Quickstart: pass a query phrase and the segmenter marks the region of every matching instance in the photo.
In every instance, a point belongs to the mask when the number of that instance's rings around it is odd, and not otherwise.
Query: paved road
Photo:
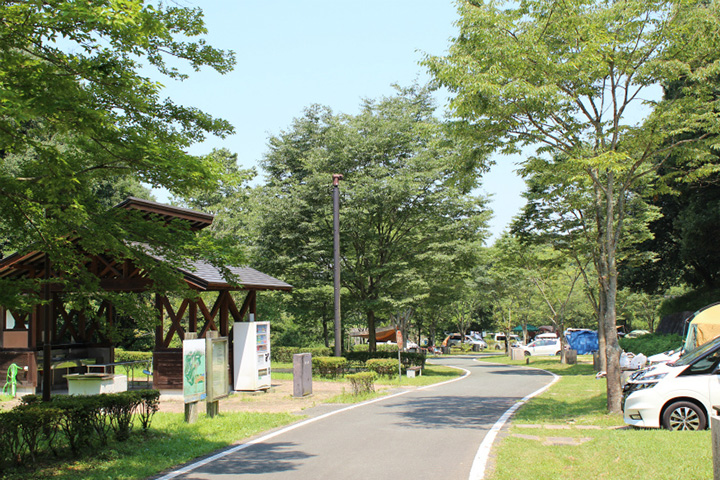
[[[188,480],[221,480],[243,478],[262,480],[290,479],[297,480],[341,479],[414,479],[418,478],[467,479],[479,446],[490,429],[502,415],[518,400],[550,383],[553,377],[541,371],[475,362],[471,358],[452,357],[432,360],[432,364],[453,365],[465,369],[471,373],[457,381],[415,390],[368,404],[358,406],[302,424],[273,437],[216,459],[172,478]]]

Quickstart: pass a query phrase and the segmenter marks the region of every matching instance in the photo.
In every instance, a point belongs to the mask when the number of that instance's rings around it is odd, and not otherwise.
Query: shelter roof
[[[188,221],[192,230],[200,230],[212,224],[214,217],[213,215],[185,208],[160,203],[135,197],[129,197],[114,207],[145,212],[149,215],[153,215],[168,221],[174,219],[179,219]]]
[[[186,282],[203,290],[213,290],[234,288],[231,284],[227,282],[223,276],[221,271],[214,266],[203,261],[195,261],[190,269],[180,269],[184,275]],[[244,290],[281,290],[290,291],[293,287],[289,284],[249,267],[228,267],[229,272],[236,277],[240,287],[235,287]]]
[[[218,268],[202,260],[196,260],[187,267],[178,269],[188,284],[200,290],[279,290],[290,291],[293,287],[289,284],[249,267],[227,266],[227,270],[236,277],[237,284],[229,283]],[[114,208],[132,209],[147,212],[148,216],[160,217],[165,220],[179,219],[189,221],[193,230],[199,230],[211,224],[214,219],[213,215],[133,197],[129,197]],[[0,278],[29,278],[41,276],[44,269],[45,256],[42,251],[30,251],[22,254],[14,253],[0,260]],[[103,263],[108,267],[106,271],[117,271],[122,260],[104,258]],[[143,275],[137,271],[132,275],[140,281]],[[135,290],[147,284],[141,282],[131,289]],[[160,262],[165,261],[162,257],[149,253]]]

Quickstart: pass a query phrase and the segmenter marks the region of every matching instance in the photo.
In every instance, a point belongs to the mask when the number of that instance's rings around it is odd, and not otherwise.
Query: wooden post
[[[199,404],[198,400],[193,402],[185,403],[185,422],[190,424],[194,423],[198,420]],[[197,339],[197,333],[195,332],[186,332],[183,340]]]
[[[219,414],[219,400],[210,400],[209,397],[206,401],[206,413],[208,417],[213,418]],[[206,354],[210,359],[212,355],[212,343],[210,339],[219,337],[219,332],[210,330],[206,332]],[[213,380],[210,376],[206,376],[208,388],[211,384]],[[206,367],[210,373],[211,364],[206,363]]]

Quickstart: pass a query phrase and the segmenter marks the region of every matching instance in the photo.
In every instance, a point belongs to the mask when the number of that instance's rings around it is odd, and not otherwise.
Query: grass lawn
[[[579,358],[581,364],[570,366],[560,364],[558,358],[553,357],[531,358],[529,366],[548,370],[560,376],[560,380],[548,390],[519,409],[513,418],[509,431],[494,448],[496,455],[493,472],[486,477],[490,480],[523,479],[545,479],[584,480],[591,478],[622,480],[652,479],[657,480],[682,478],[693,479],[713,478],[713,473],[710,431],[696,432],[675,432],[626,428],[621,415],[610,415],[606,413],[605,379],[596,380],[591,358]],[[511,361],[506,357],[496,357],[487,361],[516,365],[525,365],[525,361]]]

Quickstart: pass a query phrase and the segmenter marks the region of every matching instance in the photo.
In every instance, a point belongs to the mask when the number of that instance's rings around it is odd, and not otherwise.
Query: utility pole
[[[339,182],[344,176],[340,174],[333,174],[333,216],[334,238],[334,342],[335,340],[334,355],[339,358],[342,354],[341,326],[340,305],[340,250],[339,227]]]

